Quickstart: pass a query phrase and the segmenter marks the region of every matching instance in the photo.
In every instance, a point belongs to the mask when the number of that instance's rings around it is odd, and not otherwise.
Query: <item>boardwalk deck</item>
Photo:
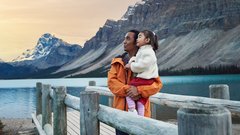
[[[71,110],[67,112],[67,135],[80,135],[80,112],[78,111],[76,111],[72,109]],[[101,122],[100,123],[100,135],[115,135],[115,129]],[[36,121],[33,122],[37,125]]]
[[[73,110],[72,110],[67,113],[67,134],[70,135],[80,135],[80,112]],[[100,123],[100,135],[115,135],[115,129],[101,122]]]

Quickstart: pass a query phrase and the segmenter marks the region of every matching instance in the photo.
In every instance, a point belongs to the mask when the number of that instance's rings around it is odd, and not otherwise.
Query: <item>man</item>
[[[137,39],[139,32],[135,30],[131,30],[125,35],[124,44],[124,49],[126,52],[122,55],[117,57],[112,60],[110,71],[108,73],[108,86],[114,95],[113,107],[124,111],[128,111],[128,108],[126,102],[126,96],[130,96],[133,100],[137,100],[142,97],[148,97],[157,93],[162,88],[162,84],[159,77],[154,79],[154,83],[150,85],[137,86],[137,87],[132,86],[128,85],[133,75],[132,71],[130,69],[126,69],[125,66],[128,62],[131,57],[136,55],[138,48],[136,44]],[[151,115],[150,108],[150,104],[149,99],[145,105],[145,111],[144,116],[146,117],[150,117]],[[118,130],[116,130],[116,135],[128,135]]]

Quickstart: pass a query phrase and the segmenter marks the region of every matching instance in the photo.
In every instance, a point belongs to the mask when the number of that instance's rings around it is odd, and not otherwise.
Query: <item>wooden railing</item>
[[[66,106],[74,109],[80,111],[80,131],[81,135],[99,135],[99,123],[100,121],[120,130],[130,134],[137,135],[144,135],[148,134],[155,135],[178,135],[176,134],[182,135],[186,134],[185,125],[178,126],[157,120],[130,114],[127,112],[122,111],[109,107],[103,105],[99,105],[99,95],[109,96],[109,105],[112,106],[112,101],[113,95],[108,88],[104,87],[87,86],[85,91],[80,93],[80,98],[72,96],[66,93],[66,87],[56,87],[52,89],[50,85],[40,84],[42,83],[37,83],[37,99],[36,114],[32,115],[33,119],[39,121],[40,125],[36,125],[40,134],[55,135],[67,135],[67,119]],[[240,116],[240,102],[220,99],[215,99],[200,97],[158,93],[150,97],[151,103],[155,105],[162,105],[171,107],[184,108],[190,108],[188,109],[197,108],[203,108],[203,111],[210,106],[214,106],[213,115],[217,112],[221,113],[223,112],[221,108],[223,107],[227,108],[224,114],[224,119],[222,115],[217,115],[213,118],[210,114],[208,119],[213,119],[227,120],[227,122],[220,122],[220,124],[224,123],[227,128],[231,128],[231,122],[229,119],[230,113],[227,111],[230,110],[234,116]],[[181,110],[180,116],[185,116],[185,110]],[[209,130],[213,131],[218,130],[210,126]],[[53,110],[53,124],[52,121],[52,108]],[[191,126],[191,122],[189,125],[185,123],[189,128]],[[53,107],[51,106],[51,102],[53,102]],[[179,129],[179,127],[184,127],[183,129]],[[230,131],[228,135],[231,135]],[[206,111],[209,112],[209,109]],[[219,125],[215,125],[216,127]]]
[[[175,125],[160,121],[131,114],[109,107],[103,105],[99,105],[99,93],[92,91],[90,91],[87,87],[85,92],[80,92],[80,98],[72,96],[66,93],[66,87],[57,87],[51,88],[51,86],[45,84],[37,83],[36,90],[37,91],[36,114],[32,114],[33,120],[39,122],[38,126],[36,123],[35,123],[40,135],[67,135],[67,119],[66,106],[74,109],[80,111],[80,131],[81,135],[99,135],[99,123],[100,121],[109,125],[113,127],[128,133],[137,135],[146,134],[156,135],[161,132],[164,135],[177,135],[177,126]],[[133,126],[137,130],[132,130],[131,126]],[[52,120],[52,110],[53,112],[53,123]],[[51,106],[51,102],[53,102],[53,106]],[[142,125],[149,125],[146,127]],[[110,102],[111,104],[111,97]]]
[[[158,105],[176,108],[185,108],[200,107],[217,106],[221,106],[225,107],[229,110],[231,111],[232,115],[236,117],[240,117],[240,103],[239,101],[235,101],[223,99],[211,98],[195,96],[189,96],[172,94],[162,93],[158,93],[150,97],[150,100],[153,105]],[[86,90],[91,91],[95,91],[99,93],[101,94],[99,95],[104,95],[112,98],[113,96],[113,95],[108,88],[104,87],[88,86],[87,85]]]

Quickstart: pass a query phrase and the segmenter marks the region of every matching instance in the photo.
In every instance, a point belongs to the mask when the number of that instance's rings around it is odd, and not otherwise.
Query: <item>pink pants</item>
[[[138,101],[137,100],[135,104],[135,101],[130,98],[131,97],[126,97],[127,102],[129,110],[130,109],[136,109],[138,113],[138,115],[143,116],[144,116],[144,113],[145,109],[144,104],[141,103],[143,102]],[[137,108],[136,106],[137,104]]]
[[[138,115],[143,116],[144,116],[145,110],[145,105],[148,99],[149,98],[141,98],[137,101],[132,100],[130,97],[126,97],[127,102],[129,110],[130,109],[136,109],[138,113]],[[130,81],[130,85],[136,86],[137,88],[137,86],[146,85],[151,85],[154,81],[154,79],[145,79],[136,77],[134,78]],[[136,106],[137,104],[137,108]]]

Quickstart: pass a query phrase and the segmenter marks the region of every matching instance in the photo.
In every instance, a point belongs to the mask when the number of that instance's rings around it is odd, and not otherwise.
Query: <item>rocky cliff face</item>
[[[240,24],[240,2],[236,0],[160,0],[144,0],[128,8],[128,10],[120,20],[115,21],[111,20],[107,20],[104,26],[99,29],[95,36],[85,43],[83,50],[85,50],[85,54],[91,50],[95,53],[90,56],[93,56],[90,62],[87,62],[88,57],[84,55],[77,60],[67,64],[55,73],[68,71],[72,71],[70,75],[72,76],[86,73],[101,69],[102,70],[106,70],[109,66],[111,59],[117,55],[123,53],[122,45],[121,44],[125,35],[128,30],[133,29],[142,30],[146,29],[154,31],[159,36],[159,49],[157,53],[159,67],[161,70],[169,68],[173,70],[184,69],[195,67],[202,67],[212,65],[240,65],[240,59],[235,55],[240,53],[240,39],[238,35],[240,35],[240,30],[238,25]],[[87,61],[84,65],[79,65],[80,61]]]

